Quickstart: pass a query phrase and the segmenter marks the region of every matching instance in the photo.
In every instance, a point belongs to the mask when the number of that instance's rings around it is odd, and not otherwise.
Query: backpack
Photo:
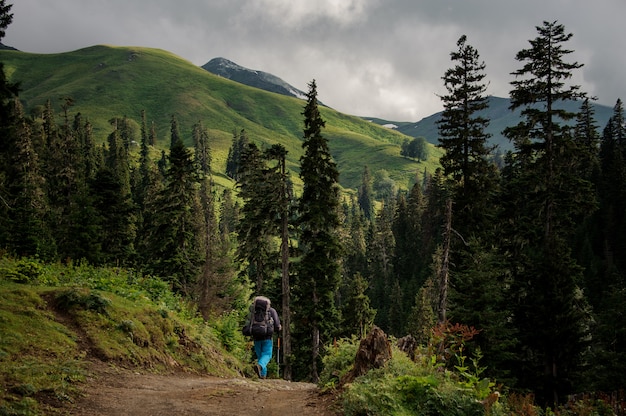
[[[249,318],[250,324],[250,335],[256,339],[263,339],[272,336],[274,331],[274,321],[270,313],[270,299],[260,296],[255,298],[253,305],[251,305]]]

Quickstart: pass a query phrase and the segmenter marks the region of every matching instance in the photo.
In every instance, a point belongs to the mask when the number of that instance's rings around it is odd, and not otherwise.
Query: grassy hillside
[[[35,112],[49,99],[60,119],[64,97],[71,97],[74,101],[70,114],[79,112],[90,120],[97,140],[104,140],[111,131],[109,119],[125,116],[139,124],[141,111],[145,110],[148,123],[154,122],[158,132],[159,146],[165,148],[169,143],[170,120],[173,114],[177,117],[182,135],[191,145],[191,130],[193,124],[200,121],[209,131],[216,173],[223,172],[233,133],[245,128],[251,140],[262,146],[280,143],[288,150],[288,168],[296,174],[302,152],[301,145],[304,101],[246,86],[214,75],[166,51],[148,48],[132,47],[95,46],[71,52],[56,54],[33,54],[16,51],[0,51],[0,59],[10,81],[22,83],[20,96],[27,112]],[[353,189],[360,185],[360,175],[366,163],[372,173],[384,168],[402,189],[408,187],[417,172],[434,171],[440,154],[433,147],[430,160],[425,163],[407,160],[400,156],[400,145],[407,136],[356,117],[345,115],[328,108],[320,108],[326,123],[325,134],[339,166],[341,185]]]
[[[78,397],[81,384],[89,375],[91,362],[102,361],[111,366],[157,372],[181,371],[222,376],[242,375],[249,356],[246,341],[240,331],[241,317],[227,314],[206,323],[184,302],[170,291],[165,281],[140,275],[128,270],[98,268],[75,264],[64,265],[58,264],[47,265],[28,259],[18,260],[0,256],[0,415],[55,414],[54,410],[70,403]]]

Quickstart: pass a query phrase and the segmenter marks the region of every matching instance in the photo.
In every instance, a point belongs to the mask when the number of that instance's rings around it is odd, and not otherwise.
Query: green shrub
[[[498,394],[491,390],[493,384],[477,379],[468,380],[467,375],[445,369],[437,360],[424,356],[415,363],[407,355],[394,346],[392,350],[392,359],[387,362],[384,368],[371,370],[366,374],[356,379],[344,389],[341,396],[345,415],[413,415],[470,416],[487,414],[493,416],[507,414],[502,404],[498,402]],[[492,394],[491,401],[482,400],[488,390]]]
[[[23,259],[13,264],[13,267],[4,267],[0,273],[6,279],[13,282],[23,284],[33,284],[37,283],[42,275],[43,267],[35,260],[27,259]]]
[[[320,375],[320,379],[319,383],[322,388],[334,388],[344,376],[353,366],[360,341],[355,336],[349,339],[341,339],[334,343],[331,347],[327,349],[326,353],[323,358],[323,369]]]
[[[100,293],[80,288],[73,288],[62,291],[55,296],[55,304],[58,309],[67,312],[75,308],[106,314],[106,308],[111,304],[110,300],[102,296]]]
[[[244,362],[250,358],[246,348],[247,339],[243,335],[241,329],[241,324],[238,313],[231,311],[231,312],[223,314],[213,320],[212,325],[218,339],[225,349],[236,357],[240,359]]]

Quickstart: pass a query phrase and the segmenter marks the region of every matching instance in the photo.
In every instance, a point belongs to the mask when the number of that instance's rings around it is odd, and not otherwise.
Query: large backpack
[[[258,296],[254,301],[250,308],[250,335],[256,339],[262,339],[272,336],[274,331],[274,321],[270,313],[270,301],[267,297]]]

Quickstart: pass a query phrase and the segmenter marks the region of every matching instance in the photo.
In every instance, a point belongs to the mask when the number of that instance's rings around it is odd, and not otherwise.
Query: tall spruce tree
[[[518,125],[505,129],[505,135],[511,139],[515,147],[515,157],[507,159],[505,179],[506,222],[509,226],[509,236],[514,297],[514,320],[520,339],[517,374],[521,387],[533,389],[544,404],[554,405],[574,388],[571,383],[580,369],[582,354],[584,350],[587,324],[581,295],[577,285],[582,279],[582,270],[571,255],[570,239],[579,223],[596,207],[590,182],[580,174],[581,151],[573,137],[572,128],[567,122],[576,116],[558,105],[563,102],[585,97],[578,86],[565,83],[582,64],[565,62],[566,56],[572,52],[563,46],[573,35],[565,33],[564,27],[556,22],[545,22],[537,27],[538,37],[530,41],[530,48],[517,52],[516,59],[524,65],[512,74],[517,78],[512,82],[511,109],[521,108],[522,120]]]
[[[431,260],[431,253],[425,253],[422,244],[422,217],[425,206],[425,200],[422,194],[420,184],[416,183],[407,194],[399,193],[392,225],[392,230],[395,243],[395,248],[393,254],[393,268],[395,276],[398,280],[404,295],[403,302],[403,309],[408,311],[414,306],[415,296],[428,276],[428,270]]]
[[[7,213],[6,219],[10,222],[11,227],[6,240],[1,243],[3,247],[8,243],[8,247],[19,256],[36,256],[45,260],[53,260],[55,255],[55,243],[50,232],[47,215],[48,205],[44,190],[44,181],[39,164],[39,158],[32,140],[32,125],[24,116],[22,106],[19,100],[15,99],[13,112],[15,123],[15,129],[11,131],[14,135],[13,149],[9,152],[11,156],[9,165],[6,171],[7,192],[2,200],[11,208]]]
[[[395,203],[385,200],[375,219],[371,224],[368,234],[367,247],[368,271],[368,281],[370,281],[372,305],[377,311],[375,323],[386,332],[400,337],[401,323],[392,321],[390,314],[392,309],[396,312],[403,309],[401,298],[397,296],[392,298],[392,291],[393,285],[396,281],[394,273],[393,263],[396,244],[392,228],[395,209]],[[401,314],[397,313],[393,316],[397,317]]]
[[[295,323],[299,338],[297,344],[303,354],[298,356],[307,361],[300,363],[299,368],[307,373],[299,376],[317,382],[321,365],[321,349],[324,343],[330,342],[336,330],[335,326],[339,321],[339,315],[335,303],[335,297],[340,281],[340,264],[341,248],[338,230],[340,225],[339,216],[339,195],[338,182],[339,172],[330,152],[327,139],[323,137],[322,130],[325,126],[318,107],[317,87],[314,79],[309,85],[306,105],[303,112],[304,120],[304,154],[300,160],[300,176],[303,182],[303,191],[298,208],[299,243],[302,254],[294,285],[294,316],[298,317]]]
[[[197,241],[201,234],[201,223],[197,190],[198,176],[191,152],[186,147],[180,137],[172,141],[169,155],[165,186],[147,209],[146,225],[142,255],[142,259],[149,272],[170,281],[177,292],[187,296],[194,294],[202,260],[202,241]],[[171,132],[177,131],[177,124],[173,118]]]
[[[239,133],[233,131],[233,137],[231,147],[230,146],[226,164],[226,175],[232,179],[239,180],[239,174],[241,170],[242,158],[243,154],[248,149],[249,139],[245,129],[241,129]]]
[[[375,203],[373,190],[372,183],[372,178],[368,166],[366,165],[363,172],[362,177],[362,182],[358,190],[358,204],[363,212],[366,219],[370,221],[374,218],[375,212]]]
[[[276,183],[273,177],[269,173],[262,153],[255,143],[250,143],[242,156],[238,184],[240,198],[244,201],[240,212],[241,216],[238,226],[238,241],[237,256],[245,268],[242,272],[255,284],[255,294],[260,295],[270,296],[274,294],[266,291],[273,288],[270,281],[277,269],[279,255],[275,238],[279,235],[279,225],[276,220],[278,217],[277,212],[279,208],[274,199]]]
[[[194,146],[194,155],[195,161],[198,165],[201,173],[206,175],[210,173],[212,159],[211,150],[209,144],[209,137],[206,129],[201,122],[195,123],[192,128],[192,134]]]
[[[489,367],[494,369],[501,365],[511,345],[505,342],[512,329],[506,330],[510,314],[503,299],[507,285],[500,281],[503,270],[493,246],[496,212],[495,203],[498,184],[497,168],[490,158],[493,149],[486,144],[490,136],[486,131],[490,121],[481,115],[488,107],[484,77],[485,63],[479,60],[478,51],[467,43],[466,37],[462,36],[457,42],[458,50],[451,53],[451,60],[456,63],[454,67],[447,70],[443,78],[448,94],[441,97],[445,110],[439,123],[439,146],[446,151],[441,160],[444,174],[447,178],[453,202],[452,225],[454,232],[450,237],[450,267],[449,320],[478,328],[481,332],[473,339],[471,347],[479,347],[490,360]]]
[[[452,181],[454,208],[454,229],[468,239],[468,234],[483,230],[489,222],[487,214],[492,211],[490,205],[496,184],[496,168],[488,159],[492,150],[487,144],[490,134],[486,132],[490,120],[479,114],[488,108],[488,102],[485,93],[488,86],[484,83],[485,73],[485,62],[481,61],[477,50],[467,43],[467,39],[464,34],[457,42],[458,50],[451,53],[451,60],[456,63],[454,67],[447,70],[442,78],[448,94],[441,97],[444,107],[441,119],[438,123],[439,137],[439,145],[445,152],[440,160],[444,175]]]

